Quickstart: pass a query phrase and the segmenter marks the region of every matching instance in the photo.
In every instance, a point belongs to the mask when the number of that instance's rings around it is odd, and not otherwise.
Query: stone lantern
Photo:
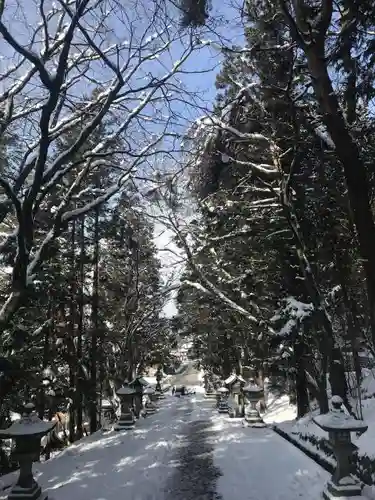
[[[142,404],[143,394],[144,388],[148,386],[148,384],[146,380],[141,377],[137,377],[128,385],[135,390],[134,399],[134,409],[135,417],[139,419],[142,408]]]
[[[57,422],[47,422],[40,420],[34,410],[34,406],[31,402],[24,406],[24,412],[20,420],[13,423],[8,429],[0,430],[0,439],[11,439],[15,441],[15,446],[12,452],[13,457],[20,465],[19,477],[17,482],[13,487],[8,497],[8,500],[47,500],[48,495],[42,492],[41,488],[33,477],[32,463],[40,460],[41,438],[49,433],[55,426]]]
[[[216,401],[218,407],[220,402],[220,401],[227,398],[229,391],[226,387],[222,386],[224,387],[219,387],[216,391],[215,397],[216,395]]]
[[[265,427],[265,424],[262,419],[256,406],[259,401],[264,395],[264,390],[260,386],[255,383],[254,379],[250,379],[249,383],[243,388],[248,404],[245,410],[245,420],[249,426],[256,427]]]
[[[351,475],[351,461],[354,451],[358,448],[351,441],[351,432],[357,432],[362,434],[366,431],[368,427],[363,421],[354,419],[352,416],[345,414],[342,406],[343,402],[342,398],[336,395],[332,397],[332,410],[325,414],[313,418],[314,422],[321,428],[329,433],[329,438],[336,460],[337,464],[336,468],[323,493],[323,497],[327,500],[338,497],[343,498],[361,498],[361,485],[357,479]]]
[[[112,424],[115,419],[115,410],[111,401],[107,400],[108,399],[103,399],[101,403],[100,410],[100,420],[101,426],[103,429],[107,429],[111,427]]]
[[[152,401],[151,397],[155,394],[155,390],[151,387],[146,387],[143,392],[144,395],[146,399],[145,404],[145,406],[146,416],[154,414],[157,410],[156,404]]]
[[[206,383],[205,390],[205,397],[211,399],[216,398],[213,381],[209,379],[208,378]]]
[[[227,398],[228,400],[229,390],[225,387],[220,387],[217,391],[216,393],[217,397],[217,404],[218,412],[221,413],[228,413],[229,409],[228,404]]]
[[[116,393],[119,397],[121,401],[121,415],[119,421],[115,424],[114,430],[118,431],[125,430],[129,429],[133,427],[135,423],[134,415],[132,409],[135,390],[130,387],[126,382]]]
[[[243,383],[239,380],[237,380],[231,387],[231,392],[235,403],[234,414],[235,417],[243,417],[244,415],[244,404]]]
[[[156,372],[156,386],[155,390],[158,392],[161,392],[162,388],[161,387],[161,382],[163,377],[162,376],[162,369],[160,364]]]
[[[162,372],[162,368],[160,364],[159,366],[156,373],[156,381],[155,394],[156,394],[158,399],[163,399],[166,397],[165,396],[162,390],[161,383],[163,377]]]

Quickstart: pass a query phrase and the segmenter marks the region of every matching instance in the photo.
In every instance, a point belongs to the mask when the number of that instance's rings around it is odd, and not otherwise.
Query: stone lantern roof
[[[134,385],[139,385],[145,387],[149,385],[149,383],[141,376],[137,376],[139,377],[136,377],[131,381],[129,385],[133,386]]]
[[[232,385],[238,382],[243,384],[247,382],[245,380],[242,376],[235,374],[233,374],[228,377],[228,378],[224,380],[224,384],[227,385]]]
[[[155,394],[153,393],[155,393],[155,389],[151,388],[153,387],[147,386],[149,387],[146,387],[144,391],[143,391],[145,395]]]
[[[246,393],[256,394],[260,393],[259,394],[263,392],[263,388],[258,385],[254,382],[254,379],[250,379],[249,383],[243,388],[243,391]]]
[[[124,386],[120,388],[116,391],[117,395],[130,395],[135,394],[135,390],[127,385],[124,385]]]
[[[313,420],[319,427],[328,432],[337,431],[359,432],[364,433],[368,429],[368,425],[361,420],[357,420],[350,415],[345,413],[342,407],[343,401],[341,397],[337,396],[333,396],[331,401],[333,407],[332,411],[325,414],[314,417]]]
[[[220,393],[227,393],[229,392],[228,388],[224,387],[221,387],[217,389],[217,392]]]
[[[40,419],[39,418],[34,411],[35,406],[31,403],[27,403],[24,408],[24,412],[20,420],[13,423],[8,429],[0,430],[0,439],[17,438],[24,436],[26,437],[31,436],[41,436],[45,435],[55,427],[56,422],[47,422]]]

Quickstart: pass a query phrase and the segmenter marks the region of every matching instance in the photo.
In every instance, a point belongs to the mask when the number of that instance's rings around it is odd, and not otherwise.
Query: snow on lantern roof
[[[235,374],[230,375],[227,379],[224,380],[225,385],[226,384],[231,384],[236,381],[237,377],[237,375]]]
[[[331,400],[333,408],[331,411],[325,414],[314,417],[313,420],[319,427],[328,432],[335,431],[358,431],[362,433],[366,432],[368,426],[363,421],[354,419],[351,415],[344,413],[342,406],[343,402],[342,398],[336,395]]]
[[[0,439],[9,438],[13,438],[25,436],[41,436],[45,435],[52,430],[55,426],[57,422],[46,422],[40,419],[39,418],[34,411],[35,406],[31,403],[27,403],[24,408],[24,412],[20,420],[13,422],[11,426],[8,429],[0,430]]]
[[[241,376],[236,374],[232,374],[225,380],[224,381],[225,384],[228,385],[232,384],[238,381],[242,383],[246,383],[246,381]]]
[[[101,407],[104,409],[111,408],[113,408],[113,404],[108,400],[107,399],[103,399],[101,403]]]
[[[132,388],[127,385],[125,385],[118,389],[116,393],[121,396],[122,395],[128,395],[135,394],[136,391]]]
[[[225,387],[219,387],[221,388],[217,389],[217,392],[222,393],[226,393],[230,391]]]

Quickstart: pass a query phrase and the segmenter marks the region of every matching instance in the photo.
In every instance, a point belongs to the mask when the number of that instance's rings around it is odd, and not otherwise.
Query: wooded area
[[[246,45],[224,49],[225,61],[217,82],[218,93],[214,114],[201,117],[191,131],[191,144],[196,153],[189,163],[190,187],[196,203],[197,215],[187,228],[177,216],[169,223],[176,228],[183,249],[188,249],[189,263],[184,276],[186,285],[179,293],[179,318],[182,328],[194,333],[197,353],[204,364],[227,377],[235,366],[239,374],[245,365],[253,367],[261,377],[278,374],[289,380],[289,388],[296,396],[299,416],[308,412],[310,400],[318,400],[322,413],[328,410],[327,375],[333,393],[342,396],[350,409],[360,416],[360,409],[350,408],[348,393],[358,400],[362,358],[367,363],[374,353],[375,332],[373,319],[374,303],[374,153],[373,78],[374,72],[373,3],[358,1],[246,1],[243,11]],[[355,372],[356,388],[348,387],[348,372]],[[193,25],[195,13],[187,8]]]
[[[193,337],[195,355],[202,366],[224,377],[250,366],[262,380],[265,376],[278,378],[297,403],[299,417],[307,413],[312,400],[317,400],[322,413],[328,410],[328,384],[357,417],[361,417],[359,389],[363,359],[369,364],[375,355],[375,234],[374,211],[375,181],[374,61],[375,6],[368,0],[253,0],[237,6],[244,35],[244,46],[214,43],[224,62],[217,78],[217,97],[212,111],[202,108],[196,92],[182,84],[185,61],[200,57],[200,49],[214,44],[207,38],[218,19],[210,18],[208,4],[194,0],[181,1],[178,20],[175,6],[160,0],[146,4],[132,0],[123,5],[113,0],[41,1],[30,4],[26,23],[20,10],[0,0],[1,65],[0,180],[1,257],[0,428],[8,425],[10,414],[26,400],[35,399],[40,418],[63,407],[69,411],[70,441],[82,437],[84,415],[88,416],[91,433],[98,428],[101,399],[113,395],[120,384],[153,365],[169,366],[177,337]],[[154,223],[162,224],[173,234],[183,266],[176,318],[166,318],[162,312],[174,286],[165,279],[154,239]],[[187,115],[203,110],[203,116],[188,125]],[[348,372],[356,374],[353,388],[348,380]]]

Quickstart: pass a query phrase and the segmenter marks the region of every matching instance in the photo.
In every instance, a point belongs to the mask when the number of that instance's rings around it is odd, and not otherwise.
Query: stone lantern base
[[[153,403],[147,403],[145,407],[146,414],[147,416],[155,414],[157,411],[157,409]]]
[[[114,427],[114,430],[117,431],[127,430],[133,428],[135,424],[135,420],[134,415],[132,411],[129,411],[125,413],[122,413],[119,420]]]
[[[146,416],[153,415],[157,412],[157,408],[156,410],[155,406],[146,406],[145,411],[146,409],[146,415],[148,415]]]
[[[210,399],[216,399],[216,393],[214,392],[205,392],[205,398]]]
[[[151,402],[155,403],[157,402],[159,398],[158,397],[157,392],[153,392],[152,394],[149,394],[149,399],[150,397]]]
[[[8,497],[8,500],[48,500],[48,494],[42,491],[41,487],[39,486],[37,482],[34,482],[33,486],[26,488],[20,486],[16,484],[12,489]]]
[[[261,428],[267,427],[256,408],[247,408],[245,412],[245,416],[244,418],[247,425],[247,426]]]
[[[359,482],[352,476],[348,476],[341,479],[338,485],[329,480],[323,493],[323,498],[326,500],[342,500],[340,499],[358,500],[362,499],[363,500],[363,496],[361,494],[361,486]]]
[[[155,391],[155,395],[158,400],[165,399],[166,396],[165,395],[163,392],[164,391]]]
[[[226,400],[220,400],[218,404],[218,408],[217,408],[219,413],[227,413],[229,412],[229,408],[228,404]]]

